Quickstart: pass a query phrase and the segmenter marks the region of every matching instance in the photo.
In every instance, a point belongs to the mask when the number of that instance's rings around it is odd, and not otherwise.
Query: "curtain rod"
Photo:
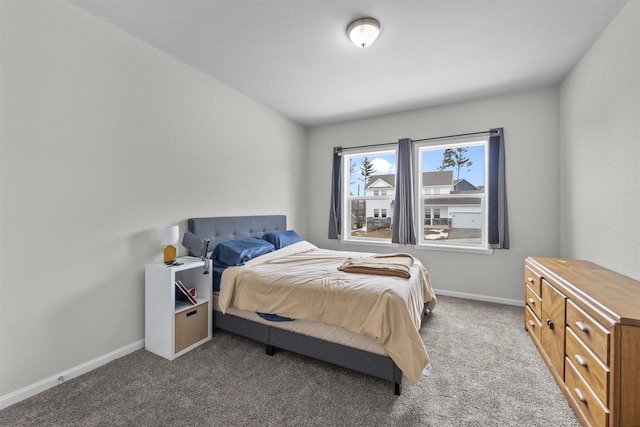
[[[414,142],[420,142],[429,141],[459,137],[471,136],[476,135],[486,134],[491,132],[491,130],[487,131],[483,131],[452,135],[437,137],[418,139],[420,140],[414,140]],[[398,142],[394,142],[390,143],[385,143],[366,145],[347,147],[334,147],[334,151],[339,153],[343,150],[353,149],[368,148],[391,145],[391,144],[395,144]],[[499,135],[501,129],[493,129],[493,135]]]

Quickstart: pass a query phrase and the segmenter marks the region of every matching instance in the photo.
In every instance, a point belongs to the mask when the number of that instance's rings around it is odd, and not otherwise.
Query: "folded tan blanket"
[[[339,270],[352,273],[371,274],[402,277],[403,278],[410,278],[410,267],[413,265],[414,259],[411,255],[403,253],[394,253],[390,254],[382,254],[359,258],[350,258],[337,268]]]

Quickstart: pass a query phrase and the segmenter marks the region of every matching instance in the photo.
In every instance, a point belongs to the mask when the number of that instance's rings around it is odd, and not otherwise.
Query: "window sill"
[[[493,249],[487,248],[477,248],[457,246],[452,246],[428,245],[422,244],[420,245],[415,245],[414,248],[420,250],[429,250],[445,252],[453,252],[470,253],[486,255],[493,255]]]
[[[340,240],[341,244],[357,245],[362,246],[371,246],[386,247],[395,248],[399,247],[399,244],[390,243],[390,242],[376,241],[372,241],[350,240]]]

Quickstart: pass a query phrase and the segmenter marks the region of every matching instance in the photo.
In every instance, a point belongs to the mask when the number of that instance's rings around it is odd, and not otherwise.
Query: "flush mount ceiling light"
[[[347,33],[349,37],[356,46],[362,48],[368,47],[370,45],[375,41],[380,33],[380,23],[376,19],[370,18],[362,18],[354,21],[347,27]]]

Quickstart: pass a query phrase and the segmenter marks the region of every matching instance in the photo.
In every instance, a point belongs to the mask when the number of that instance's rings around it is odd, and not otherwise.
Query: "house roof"
[[[474,185],[465,179],[463,178],[464,179],[459,179],[454,181],[454,192],[467,192],[472,191],[476,192],[482,189]]]
[[[380,175],[373,175],[369,177],[369,182],[365,188],[370,188],[375,183],[379,180],[381,180],[388,184],[391,187],[395,187],[395,174],[382,174]]]
[[[435,186],[452,185],[453,181],[453,171],[441,171],[427,172],[423,172],[422,177],[422,182],[423,186]]]
[[[422,182],[423,186],[439,186],[452,185],[453,181],[453,171],[443,171],[423,172],[422,177]],[[377,180],[382,180],[392,187],[395,187],[395,174],[382,174],[380,175],[373,175],[369,177],[369,182],[365,188],[370,188]]]

